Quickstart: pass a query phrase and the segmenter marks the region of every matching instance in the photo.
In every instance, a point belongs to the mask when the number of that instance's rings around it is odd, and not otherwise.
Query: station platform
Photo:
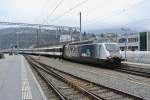
[[[121,62],[124,64],[126,64],[130,66],[138,67],[141,68],[150,69],[150,64],[140,63],[132,62],[126,61]]]
[[[4,59],[0,59],[0,100],[47,100],[44,94],[44,93],[41,88],[32,72],[29,66],[29,65],[25,59],[22,55],[14,55],[10,56],[6,54]]]

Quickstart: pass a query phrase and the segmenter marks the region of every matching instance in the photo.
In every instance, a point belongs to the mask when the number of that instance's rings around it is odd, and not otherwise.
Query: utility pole
[[[19,50],[19,33],[17,33],[17,47]]]
[[[56,28],[56,40],[58,36],[58,28]]]
[[[38,40],[39,42],[38,35],[39,32],[37,28],[36,32],[37,30],[36,39],[36,47],[38,47],[39,43],[38,44]]]
[[[41,32],[41,26],[39,24],[39,29],[37,29],[37,48],[39,48],[39,32]],[[39,61],[40,59],[40,53],[38,59]]]
[[[19,33],[21,32],[18,32],[16,33],[17,37],[16,35],[17,41],[16,40],[17,44],[16,46],[17,46],[16,50],[17,48],[17,53],[18,55],[20,46],[19,39]]]
[[[120,29],[125,32],[125,40],[126,38],[125,43],[125,50],[124,48],[125,52],[125,61],[127,61],[127,56],[128,44],[127,45],[128,41],[128,35],[127,31],[130,29],[126,28],[128,29],[122,28]]]
[[[70,38],[69,41],[72,42],[72,28],[70,28],[68,29]]]
[[[36,45],[38,48],[40,43],[39,40],[39,35],[41,26],[39,24],[38,30],[37,28],[36,40]]]
[[[82,27],[81,24],[81,12],[79,13],[80,17],[80,42],[82,39],[81,28]]]

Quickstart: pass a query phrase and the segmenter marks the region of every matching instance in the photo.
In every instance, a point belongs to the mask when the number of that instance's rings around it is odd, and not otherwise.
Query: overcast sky
[[[10,22],[15,22],[36,23],[40,23],[56,25],[75,26],[79,26],[79,13],[81,10],[82,14],[82,24],[83,30],[95,30],[108,29],[113,28],[128,27],[132,29],[140,29],[138,28],[150,30],[150,0],[0,0],[0,21],[3,22],[5,21]]]

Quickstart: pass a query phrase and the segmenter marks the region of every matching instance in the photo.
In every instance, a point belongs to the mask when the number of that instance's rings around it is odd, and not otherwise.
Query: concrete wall
[[[150,51],[127,51],[127,61],[141,63],[145,63],[150,64]],[[125,58],[125,52],[124,51],[120,52],[122,53],[123,58]]]

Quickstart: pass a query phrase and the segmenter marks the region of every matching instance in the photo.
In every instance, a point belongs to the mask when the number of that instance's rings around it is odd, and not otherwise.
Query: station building
[[[132,51],[150,51],[150,32],[139,32],[141,33],[126,34],[122,35],[117,38],[117,43],[118,41],[121,50],[124,51],[125,49],[125,44],[127,48],[127,50]]]

